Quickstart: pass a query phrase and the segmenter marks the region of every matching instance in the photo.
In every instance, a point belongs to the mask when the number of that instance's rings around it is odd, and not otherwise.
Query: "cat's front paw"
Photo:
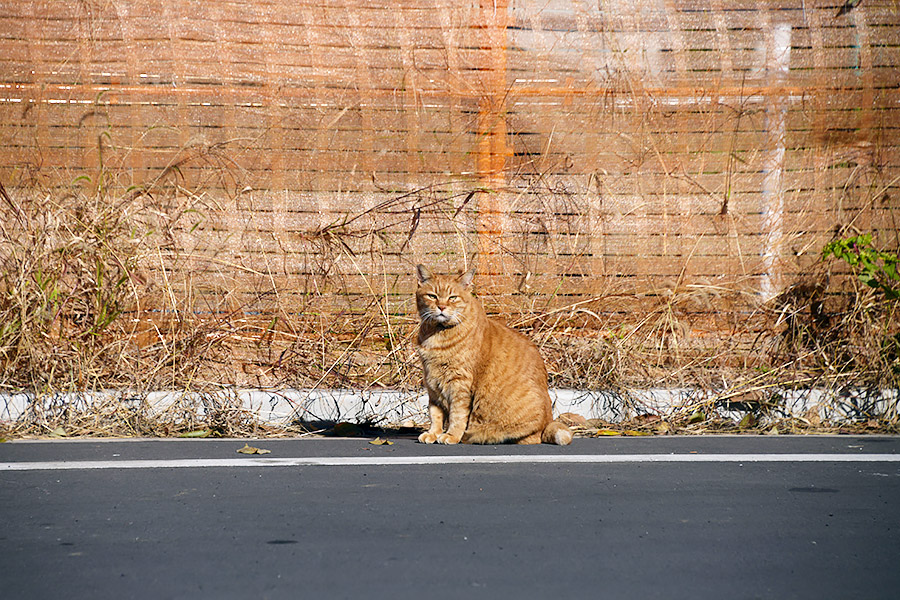
[[[438,438],[438,435],[430,432],[423,432],[418,438],[419,443],[432,444],[436,442]]]
[[[460,441],[460,437],[447,433],[443,433],[436,437],[438,443],[447,445],[458,444]]]

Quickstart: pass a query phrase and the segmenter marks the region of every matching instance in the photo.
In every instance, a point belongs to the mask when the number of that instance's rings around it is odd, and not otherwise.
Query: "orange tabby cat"
[[[564,445],[571,443],[572,433],[566,426],[553,420],[547,384],[547,373],[537,347],[524,335],[487,317],[480,301],[469,292],[475,269],[458,276],[433,275],[423,265],[417,265],[418,284],[416,295],[417,306],[421,321],[416,349],[423,364],[425,385],[429,396],[430,429],[417,438],[424,443],[455,444],[461,442],[491,444],[510,442],[522,444],[550,443]]]

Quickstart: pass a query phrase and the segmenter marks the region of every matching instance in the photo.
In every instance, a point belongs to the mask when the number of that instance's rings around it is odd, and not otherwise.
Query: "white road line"
[[[0,471],[82,470],[121,469],[291,467],[304,466],[369,466],[479,464],[529,464],[546,463],[557,464],[676,463],[696,462],[711,463],[737,463],[782,462],[885,463],[900,462],[900,454],[631,454],[621,455],[544,455],[412,456],[350,457],[261,458],[257,457],[218,459],[123,460],[85,461],[11,462],[0,463]]]

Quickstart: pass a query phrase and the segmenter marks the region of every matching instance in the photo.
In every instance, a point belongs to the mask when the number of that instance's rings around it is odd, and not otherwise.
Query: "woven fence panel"
[[[99,187],[102,181],[176,219],[168,224],[171,243],[144,261],[151,280],[187,298],[196,310],[300,311],[315,297],[317,310],[360,314],[372,309],[374,296],[386,312],[409,313],[414,264],[425,261],[441,271],[477,263],[480,287],[492,296],[495,310],[553,309],[598,298],[593,311],[633,318],[653,299],[687,289],[707,290],[694,312],[714,315],[743,310],[733,298],[771,298],[805,277],[825,242],[844,232],[872,231],[882,243],[896,245],[900,144],[900,5],[891,0],[865,0],[844,15],[835,1],[815,0],[458,1],[187,1],[17,0],[0,5],[0,177],[9,190]]]

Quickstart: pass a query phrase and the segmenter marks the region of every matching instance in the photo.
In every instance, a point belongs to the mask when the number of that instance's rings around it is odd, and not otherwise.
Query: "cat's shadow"
[[[424,429],[417,427],[383,427],[366,424],[359,424],[347,422],[338,422],[326,420],[316,421],[299,421],[294,424],[303,429],[305,433],[319,435],[327,437],[350,438],[371,438],[417,440]]]

